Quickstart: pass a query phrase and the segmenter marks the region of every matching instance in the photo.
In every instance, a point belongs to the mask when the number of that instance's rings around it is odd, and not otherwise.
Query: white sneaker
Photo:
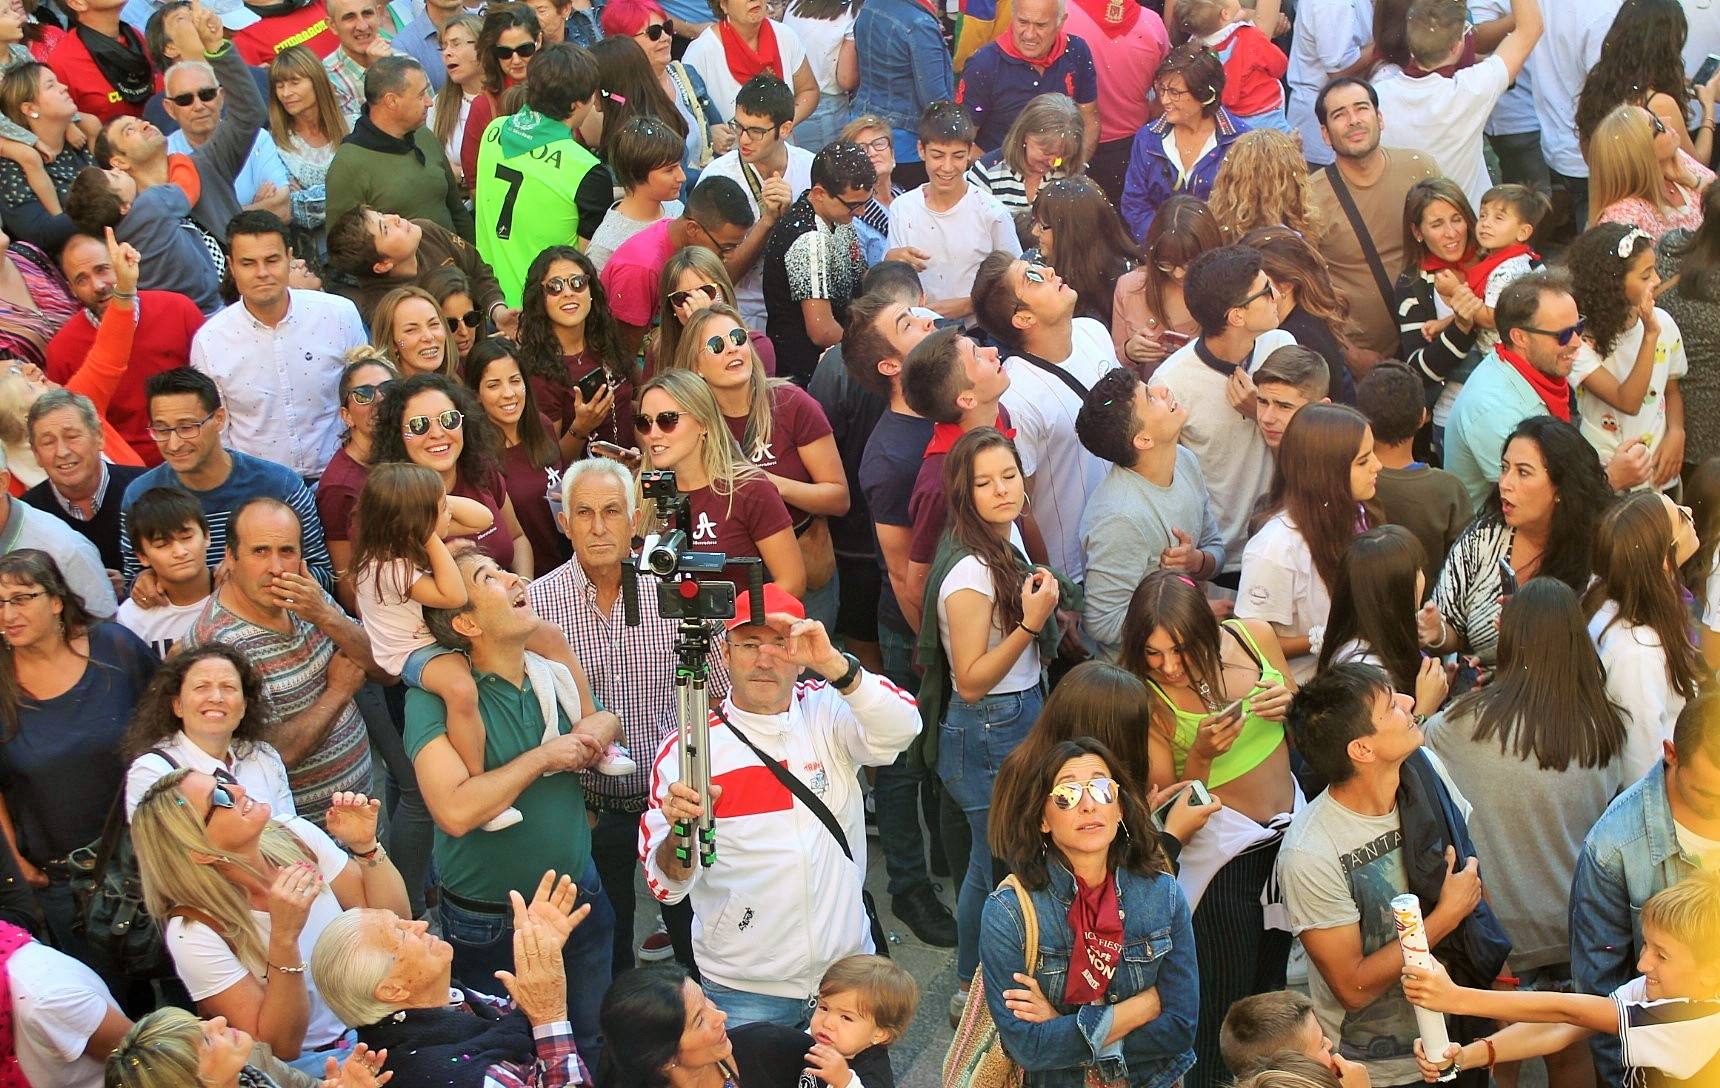
[[[619,744],[612,743],[607,748],[603,757],[591,766],[594,771],[607,776],[624,776],[638,771],[638,764],[631,757],[626,748]]]
[[[663,923],[659,921],[654,931],[641,941],[636,953],[639,961],[646,962],[659,962],[672,958],[674,954],[672,943]]]
[[[490,832],[502,831],[519,823],[524,819],[522,813],[516,808],[511,806],[481,826],[482,830]]]

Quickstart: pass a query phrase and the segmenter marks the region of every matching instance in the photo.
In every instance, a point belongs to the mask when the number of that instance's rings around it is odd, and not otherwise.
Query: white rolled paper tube
[[[1393,898],[1390,903],[1405,965],[1422,970],[1431,970],[1436,962],[1431,954],[1418,896],[1406,893]],[[1430,1061],[1441,1062],[1450,1043],[1443,1014],[1412,1004],[1424,1051]],[[1441,1081],[1455,1078],[1455,1067],[1446,1070]]]

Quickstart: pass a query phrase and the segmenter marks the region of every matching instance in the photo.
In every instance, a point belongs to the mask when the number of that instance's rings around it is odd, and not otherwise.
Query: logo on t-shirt
[[[714,543],[717,539],[717,525],[707,512],[700,512],[696,521],[692,538],[695,543]]]

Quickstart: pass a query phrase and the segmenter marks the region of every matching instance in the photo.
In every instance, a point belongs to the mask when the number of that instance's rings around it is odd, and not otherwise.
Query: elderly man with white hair
[[[319,993],[330,1008],[373,1051],[388,1049],[388,1067],[402,1085],[444,1085],[448,1088],[551,1088],[590,1083],[591,1077],[578,1052],[568,1012],[562,946],[591,909],[589,905],[575,909],[579,889],[568,876],[545,872],[528,904],[517,891],[509,894],[513,911],[513,972],[497,972],[513,1002],[455,985],[451,977],[453,946],[428,932],[428,922],[402,919],[390,910],[358,908],[347,911],[326,926],[314,947],[310,967]]]
[[[167,69],[163,81],[165,111],[180,127],[167,138],[168,153],[189,155],[212,138],[223,117],[226,96],[210,63],[200,59],[180,60]],[[273,138],[265,126],[255,133],[249,152],[232,182],[235,198],[242,207],[269,210],[284,220],[291,217],[290,176]]]

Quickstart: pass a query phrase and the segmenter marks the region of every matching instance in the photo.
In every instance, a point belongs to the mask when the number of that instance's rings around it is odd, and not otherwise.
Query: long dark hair
[[[1671,252],[1679,258],[1677,291],[1682,298],[1699,301],[1720,296],[1720,185],[1709,185],[1703,196],[1703,217],[1701,225],[1676,245]]]
[[[1546,414],[1522,420],[1507,439],[1504,449],[1519,438],[1534,443],[1557,494],[1547,546],[1536,574],[1557,578],[1580,594],[1588,585],[1593,567],[1592,545],[1600,520],[1616,499],[1594,448],[1574,426]],[[1496,483],[1476,520],[1483,525],[1504,523],[1498,487]]]
[[[1136,588],[1127,610],[1122,630],[1121,665],[1144,682],[1151,677],[1146,658],[1148,640],[1156,629],[1164,628],[1175,641],[1192,685],[1212,691],[1216,700],[1224,692],[1220,626],[1203,593],[1189,578],[1179,572],[1160,569],[1148,574]]]
[[[1570,273],[1572,294],[1585,321],[1585,334],[1602,357],[1609,355],[1627,326],[1636,308],[1627,301],[1622,290],[1622,282],[1633,261],[1654,248],[1654,241],[1646,234],[1638,231],[1627,257],[1620,258],[1617,251],[1623,239],[1636,228],[1616,223],[1601,223],[1586,231],[1572,243],[1566,258]]]
[[[1032,750],[1024,759],[1029,765],[1037,765],[1045,752],[1058,743],[1084,736],[1094,738],[1118,755],[1121,765],[1137,783],[1149,782],[1148,736],[1154,699],[1140,679],[1121,666],[1093,659],[1074,666],[1052,689],[1027,736],[1020,743],[1015,751]]]
[[[676,1059],[686,1024],[685,986],[689,976],[678,964],[666,963],[639,967],[616,976],[606,992],[599,1011],[599,1027],[604,1042],[595,1075],[595,1088],[668,1088],[667,1066]]]
[[[522,414],[518,424],[519,439],[532,463],[540,467],[561,468],[562,462],[559,448],[544,426],[529,379],[521,365],[521,376],[528,379],[524,382]],[[476,400],[490,364],[508,359],[519,365],[517,350],[512,342],[497,334],[479,339],[474,345],[463,375],[466,384]]]
[[[588,280],[590,307],[584,325],[585,355],[602,365],[613,383],[627,377],[618,329],[594,265],[584,252],[569,244],[546,247],[533,261],[527,272],[522,292],[517,360],[527,377],[541,377],[557,388],[568,388],[570,380],[560,344],[546,310],[546,297],[542,283],[552,265],[559,260],[574,263]]]
[[[1720,546],[1720,457],[1712,457],[1705,461],[1685,480],[1683,497],[1690,509],[1699,540],[1698,550],[1681,571],[1685,586],[1699,601],[1706,600],[1706,584],[1716,565],[1716,553]]]
[[[602,95],[602,134],[598,151],[605,162],[613,161],[613,141],[630,120],[636,117],[647,116],[656,118],[685,141],[687,134],[687,123],[652,70],[651,63],[639,45],[630,37],[606,37],[588,48],[598,65],[600,88]]]
[[[1201,253],[1223,245],[1222,231],[1217,220],[1202,200],[1187,194],[1177,194],[1166,200],[1159,208],[1142,242],[1143,296],[1149,312],[1161,321],[1165,320],[1164,291],[1170,275],[1160,269],[1161,265],[1173,268],[1185,267]]]
[[[1622,753],[1626,737],[1626,724],[1606,694],[1604,672],[1575,591],[1557,579],[1537,576],[1521,586],[1502,611],[1496,671],[1492,682],[1458,698],[1447,711],[1447,722],[1473,717],[1472,739],[1478,743],[1498,738],[1501,756],[1510,751],[1523,761],[1534,760],[1542,770],[1565,771],[1573,761],[1585,769],[1605,766]]]
[[[1473,252],[1476,241],[1476,214],[1462,188],[1452,179],[1440,175],[1421,179],[1411,186],[1405,198],[1403,223],[1405,268],[1413,272],[1420,270],[1428,252],[1425,244],[1417,235],[1426,211],[1432,204],[1443,201],[1457,210],[1467,223],[1468,235],[1465,252]]]
[[[1330,665],[1336,652],[1352,640],[1360,640],[1383,662],[1398,691],[1413,694],[1422,660],[1414,612],[1421,602],[1415,598],[1416,575],[1426,571],[1426,553],[1414,533],[1399,525],[1384,525],[1358,535],[1342,556],[1332,593],[1324,643],[1317,664],[1321,672]]]
[[[1595,580],[1583,595],[1584,612],[1592,618],[1607,600],[1616,603],[1618,611],[1608,626],[1624,623],[1647,627],[1656,633],[1663,651],[1672,688],[1687,699],[1695,697],[1706,669],[1690,637],[1690,618],[1674,571],[1668,568],[1673,556],[1673,531],[1663,498],[1658,492],[1637,492],[1620,501],[1602,520],[1594,537]]]
[[[948,533],[987,567],[993,586],[993,625],[1004,632],[1011,631],[1024,618],[1020,595],[1023,582],[1030,569],[1021,560],[1008,538],[1000,535],[978,512],[973,487],[974,464],[981,453],[994,448],[1007,448],[1020,471],[1020,459],[1014,443],[992,427],[980,427],[963,435],[951,449],[943,469],[943,482],[948,511]]]
[[[1278,513],[1286,514],[1307,544],[1317,573],[1328,589],[1337,586],[1340,559],[1358,533],[1358,520],[1364,513],[1369,524],[1384,520],[1372,502],[1359,503],[1351,496],[1351,470],[1368,427],[1367,419],[1348,405],[1310,404],[1297,412],[1285,430],[1267,502],[1256,520],[1260,525]]]
[[[25,547],[0,556],[0,586],[37,586],[60,604],[62,637],[68,643],[87,632],[95,621],[80,595],[70,588],[53,557],[46,551]],[[11,647],[0,639],[0,743],[13,740],[20,726],[20,704],[25,695],[19,682]]]
[[[1575,124],[1581,142],[1585,147],[1600,122],[1609,112],[1621,104],[1646,105],[1652,94],[1663,93],[1675,99],[1682,116],[1695,95],[1686,76],[1682,53],[1688,37],[1688,19],[1679,0],[1624,0],[1602,44],[1598,60],[1589,71],[1576,101]]]
[[[490,474],[499,470],[498,451],[499,443],[494,429],[473,397],[465,388],[443,375],[431,373],[414,375],[396,382],[382,399],[377,409],[372,465],[394,462],[411,462],[404,440],[403,431],[406,406],[413,397],[426,392],[443,393],[462,414],[462,450],[457,459],[456,471],[459,478],[474,486],[484,483]]]
[[[1349,304],[1335,289],[1326,260],[1300,233],[1286,226],[1270,226],[1253,230],[1242,238],[1241,243],[1257,250],[1261,254],[1262,268],[1273,281],[1292,286],[1297,308],[1322,321],[1345,351],[1352,347],[1344,332],[1349,316]]]
[[[210,658],[221,658],[233,666],[239,678],[245,710],[230,743],[236,755],[244,759],[267,735],[276,720],[272,704],[258,674],[247,659],[230,645],[211,642],[170,655],[155,672],[148,686],[139,698],[121,746],[123,758],[128,762],[156,747],[183,728],[181,718],[173,712],[173,702],[180,695],[187,673],[194,664]]]
[[[514,28],[525,30],[534,41],[542,38],[541,24],[532,9],[524,3],[503,3],[488,6],[476,44],[478,60],[484,73],[486,91],[499,98],[508,88],[500,63],[492,52],[502,33]]]
[[[1141,260],[1141,251],[1130,238],[1117,213],[1097,184],[1083,174],[1051,181],[1040,188],[1033,206],[1034,219],[1052,229],[1054,241],[1050,262],[1058,273],[1077,293],[1081,314],[1109,323],[1117,279]]]

